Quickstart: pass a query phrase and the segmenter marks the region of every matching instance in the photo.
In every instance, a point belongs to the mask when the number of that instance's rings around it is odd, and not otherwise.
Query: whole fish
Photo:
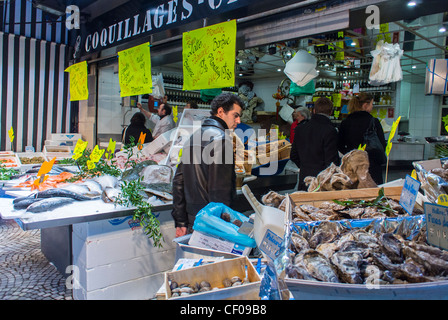
[[[101,195],[101,194],[103,190],[101,185],[97,182],[93,180],[87,180],[83,182],[82,185],[86,186],[92,193],[96,194]]]
[[[13,208],[17,210],[21,209],[25,209],[31,204],[42,200],[41,198],[29,197],[24,197],[20,198],[14,199],[13,204]],[[20,201],[15,201],[18,200]]]
[[[51,198],[41,199],[41,201],[36,202],[28,206],[26,212],[35,213],[40,213],[50,211],[60,207],[71,203],[74,202],[74,199],[65,197],[53,197]]]
[[[93,180],[101,185],[103,191],[107,188],[115,188],[119,186],[119,181],[116,177],[109,175],[102,175],[93,179]]]
[[[49,189],[42,191],[38,192],[36,196],[38,198],[45,198],[60,197],[71,198],[75,200],[83,201],[92,199],[92,197],[90,197],[73,192],[72,191],[60,188],[52,188],[54,189]]]
[[[75,193],[81,195],[89,197],[93,199],[94,198],[98,198],[100,195],[100,193],[93,191],[90,190],[88,186],[80,183],[75,183],[77,184],[73,184],[59,188],[62,189],[67,190]]]

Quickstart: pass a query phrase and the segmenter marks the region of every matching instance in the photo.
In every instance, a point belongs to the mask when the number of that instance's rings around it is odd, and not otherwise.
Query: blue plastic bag
[[[194,230],[219,237],[246,247],[256,247],[256,243],[255,240],[247,235],[238,233],[239,227],[230,222],[227,222],[221,218],[221,213],[229,213],[231,221],[237,219],[243,222],[248,221],[249,218],[221,203],[211,202],[197,213],[193,227]]]

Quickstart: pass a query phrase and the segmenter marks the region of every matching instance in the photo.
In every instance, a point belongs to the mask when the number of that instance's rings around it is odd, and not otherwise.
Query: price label
[[[8,131],[9,138],[11,143],[13,142],[14,138],[14,131],[12,126]]]
[[[104,149],[99,149],[98,145],[96,145],[92,151],[92,153],[90,155],[90,160],[95,163],[98,162],[103,155],[105,151]]]
[[[143,146],[146,136],[146,133],[141,132],[138,142],[138,149],[141,150]]]
[[[273,260],[275,260],[277,253],[280,249],[283,239],[269,229],[267,229],[259,247],[259,249],[263,252],[270,258]]]
[[[73,156],[71,157],[75,160],[76,160],[81,157],[86,148],[88,144],[87,140],[86,142],[82,141],[84,140],[78,139],[77,144],[76,144],[73,152],[74,152]]]
[[[419,181],[412,178],[411,176],[407,175],[403,186],[402,191],[399,202],[400,204],[405,210],[411,216],[415,205],[418,194],[418,191],[420,187],[420,183]]]
[[[424,202],[424,209],[426,218],[427,228],[427,239],[428,243],[432,245],[443,249],[448,250],[448,207],[436,204],[428,203]]]
[[[115,151],[116,145],[116,141],[112,140],[112,138],[111,137],[107,148],[107,152],[105,154],[106,158],[110,160],[112,158]]]
[[[96,167],[95,162],[94,162],[90,160],[88,160],[86,164],[87,164],[88,169],[91,170],[95,168]]]
[[[38,172],[37,176],[41,176],[45,174],[46,174],[51,171],[53,165],[54,165],[56,158],[55,156],[51,161],[45,161],[41,166]]]

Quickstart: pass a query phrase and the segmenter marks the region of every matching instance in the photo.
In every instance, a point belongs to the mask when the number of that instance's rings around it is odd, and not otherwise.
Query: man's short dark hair
[[[316,114],[320,113],[322,114],[331,115],[331,114],[333,110],[333,104],[331,100],[325,97],[321,97],[316,101],[314,105],[314,109]]]
[[[165,111],[165,115],[171,115],[172,111],[172,110],[171,106],[167,103],[165,103],[164,105],[163,103],[163,108]]]
[[[229,112],[233,107],[234,103],[235,104],[239,105],[242,109],[244,107],[244,103],[243,102],[237,95],[230,93],[222,93],[213,99],[211,103],[211,114],[212,116],[216,116],[218,112],[218,110],[221,106],[223,108],[225,113]]]

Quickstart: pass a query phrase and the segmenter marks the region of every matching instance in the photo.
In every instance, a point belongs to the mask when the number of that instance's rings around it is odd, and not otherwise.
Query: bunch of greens
[[[378,193],[378,196],[373,200],[334,200],[332,201],[336,203],[350,208],[361,207],[359,206],[366,207],[376,207],[379,212],[385,213],[390,212],[394,212],[394,210],[392,209],[384,192],[384,188],[381,188]]]
[[[17,175],[19,172],[17,170],[0,166],[0,180],[10,180],[12,176]]]
[[[142,184],[142,178],[129,181],[122,181],[121,186],[121,193],[114,203],[128,207],[135,207],[133,218],[133,220],[139,222],[148,238],[152,239],[154,243],[154,246],[161,247],[164,240],[160,230],[160,222],[152,213],[152,206],[147,202],[142,194],[144,187]],[[134,153],[134,149],[135,145],[133,137],[130,137],[131,142],[123,147],[127,155],[127,160],[124,167],[131,166],[133,167],[138,163],[134,160],[130,160]],[[138,142],[137,147],[141,144]]]

